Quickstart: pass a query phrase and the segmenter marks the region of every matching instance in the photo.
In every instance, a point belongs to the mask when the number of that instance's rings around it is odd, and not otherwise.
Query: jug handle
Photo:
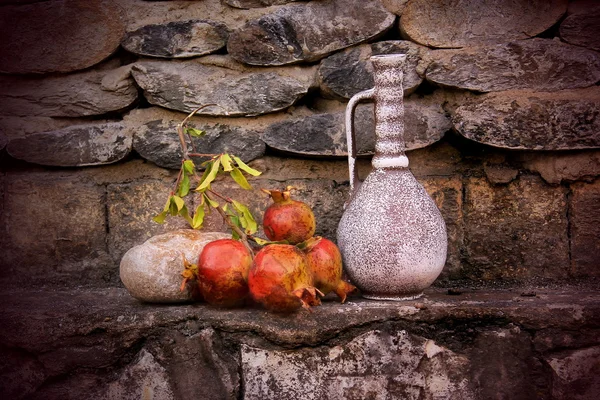
[[[354,122],[355,111],[358,104],[362,101],[374,98],[374,89],[372,88],[358,93],[351,97],[346,107],[345,120],[345,127],[347,139],[348,158],[350,185],[350,199],[360,184],[356,167],[356,161],[357,153],[355,137]]]

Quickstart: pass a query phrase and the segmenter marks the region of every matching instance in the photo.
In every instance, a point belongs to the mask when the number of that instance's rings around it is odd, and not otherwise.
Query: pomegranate
[[[206,244],[199,257],[197,272],[197,279],[200,292],[205,300],[210,304],[219,306],[230,307],[240,305],[245,301],[249,293],[247,284],[248,274],[253,261],[252,254],[240,241],[231,239],[220,239]]]
[[[344,303],[348,294],[356,290],[355,286],[343,280],[342,279],[342,256],[336,244],[327,239],[319,237],[314,237],[305,242],[303,247],[306,255],[309,268],[312,272],[315,286],[325,294],[334,291],[341,300],[341,303]]]
[[[265,234],[270,241],[286,241],[291,244],[298,244],[308,239],[314,235],[316,224],[314,214],[308,205],[300,201],[292,200],[290,196],[291,187],[287,187],[284,191],[262,189],[270,195],[274,202],[266,209],[263,219],[263,226]]]
[[[316,294],[323,294],[313,286],[313,279],[307,265],[305,254],[295,246],[282,244],[272,244],[266,246],[256,254],[253,265],[248,276],[248,284],[252,298],[269,310],[279,312],[292,312],[302,306],[307,309],[320,304],[320,300]]]

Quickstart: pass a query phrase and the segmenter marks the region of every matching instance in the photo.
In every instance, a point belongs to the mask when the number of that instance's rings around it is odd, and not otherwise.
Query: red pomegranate
[[[252,298],[269,310],[277,312],[291,312],[303,307],[307,309],[320,304],[320,300],[316,294],[323,294],[313,286],[313,279],[308,267],[304,253],[294,245],[272,244],[266,246],[257,253],[254,259],[254,263],[248,275],[248,284]]]
[[[198,263],[197,278],[200,291],[203,297],[209,304],[227,307],[241,305],[249,294],[247,282],[248,274],[253,261],[252,254],[240,241],[231,239],[220,239],[207,244],[201,252]]]
[[[314,215],[310,207],[303,202],[291,199],[290,194],[291,187],[287,187],[284,191],[262,189],[270,195],[274,202],[267,209],[263,218],[263,226],[265,234],[270,241],[286,241],[291,244],[298,244],[308,239],[314,235],[316,224]]]
[[[348,294],[356,290],[356,286],[342,280],[342,256],[336,244],[327,239],[319,237],[315,237],[308,240],[305,245],[304,249],[309,267],[313,275],[314,285],[325,294],[334,291],[341,300],[341,303],[344,303]]]

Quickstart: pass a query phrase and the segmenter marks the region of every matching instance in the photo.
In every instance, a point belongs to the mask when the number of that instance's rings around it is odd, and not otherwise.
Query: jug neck
[[[402,68],[407,56],[403,54],[371,56],[374,74],[375,129],[376,140],[375,145],[375,153],[372,162],[374,168],[407,168],[409,163],[405,153],[404,126],[403,84],[403,73]]]

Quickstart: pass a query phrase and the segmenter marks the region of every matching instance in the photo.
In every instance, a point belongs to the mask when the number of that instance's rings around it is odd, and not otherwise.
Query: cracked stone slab
[[[122,110],[133,104],[137,99],[138,93],[130,73],[130,66],[114,68],[109,64],[106,69],[96,69],[65,75],[59,75],[44,77],[28,77],[0,76],[0,107],[4,115],[17,116],[75,117],[101,115],[109,112]]]
[[[319,114],[274,123],[266,129],[263,135],[264,142],[270,147],[286,153],[321,156],[347,156],[347,145],[344,120],[344,109],[340,107],[339,111]],[[429,99],[409,98],[404,101],[405,111],[405,131],[406,149],[411,150],[426,147],[440,140],[451,127],[451,123],[440,105]],[[372,105],[360,105],[357,109],[355,120],[357,150],[359,154],[370,154],[374,153],[375,138],[374,113]]]
[[[181,61],[140,61],[134,64],[132,74],[139,86],[143,89],[145,98],[152,104],[170,109],[188,113],[203,105],[210,104],[219,104],[199,111],[198,115],[224,116],[251,116],[274,112],[288,108],[307,93],[314,80],[314,73],[311,68],[295,69],[291,73],[300,72],[298,77],[285,75],[285,71],[259,70],[247,70],[238,66],[231,68],[215,65],[204,64],[199,60]]]
[[[465,89],[480,92],[488,92],[518,89],[528,89],[540,91],[553,91],[589,87],[600,81],[600,53],[591,50],[550,39],[537,38],[489,46],[467,48],[456,50],[440,50],[429,52],[433,60],[426,70],[426,80],[445,87]]]
[[[597,3],[594,7],[590,7],[577,13],[567,16],[560,25],[559,32],[561,39],[571,44],[588,48],[596,51],[600,51],[600,7]]]
[[[123,159],[130,153],[132,146],[132,137],[123,124],[117,122],[113,123],[95,124],[73,126],[61,130],[37,133],[32,134],[25,137],[11,140],[7,148],[8,153],[14,158],[41,165],[69,167],[103,165],[117,162]]]
[[[487,44],[504,43],[515,40],[531,38],[551,28],[567,11],[568,0],[550,0],[518,1],[504,0],[483,3],[479,0],[454,1],[450,0],[412,0],[406,5],[401,14],[400,25],[403,35],[415,42],[429,47],[446,48],[452,48],[472,46]]]
[[[227,48],[232,57],[244,63],[254,65],[282,65],[306,61],[316,61],[338,50],[376,38],[392,27],[396,16],[385,10],[379,1],[369,0],[362,1],[360,6],[349,0],[333,0],[331,1],[317,1],[304,4],[283,6],[274,12],[250,21],[230,35]]]
[[[369,331],[355,338],[347,344],[328,348],[304,349],[292,351],[268,350],[241,345],[241,361],[245,393],[248,398],[273,398],[277,397],[302,398],[359,399],[370,398],[412,398],[436,396],[443,398],[459,397],[465,399],[476,399],[475,394],[466,371],[468,359],[438,345],[433,341],[400,330],[391,334],[380,331]]]
[[[411,94],[422,82],[426,66],[423,60],[424,54],[428,53],[428,49],[408,41],[384,41],[371,44],[357,46],[332,55],[324,59],[319,66],[319,78],[321,91],[327,96],[344,99],[348,99],[358,92],[372,88],[374,85],[372,64],[369,59],[372,55],[395,54],[399,53],[407,54],[407,61],[403,66],[403,88],[405,96]]]
[[[590,375],[590,371],[598,371],[600,368],[600,346],[592,346],[592,347],[571,351],[566,351],[552,354],[546,357],[546,361],[553,371],[552,394],[554,398],[558,398],[584,400],[591,400],[597,398],[600,393],[600,383]]]
[[[228,30],[225,24],[209,20],[189,20],[185,21],[174,21],[162,24],[152,24],[144,26],[134,31],[127,33],[121,44],[123,48],[132,53],[144,56],[167,58],[182,58],[195,57],[213,53],[226,46],[228,35]]]
[[[3,39],[0,43],[0,52],[3,56],[0,60],[0,73],[43,73],[58,72],[63,73],[83,69],[97,64],[108,57],[117,50],[125,30],[125,24],[121,16],[122,11],[116,2],[108,0],[72,1],[61,0],[49,2],[42,2],[30,5],[8,6],[4,7],[0,16],[0,35]]]
[[[461,106],[456,109],[452,118],[454,129],[466,138],[485,144],[502,148],[526,150],[567,150],[600,148],[600,117],[597,111],[600,107],[600,90],[596,87],[583,89],[552,92],[512,91],[487,94],[478,97],[469,103]]]

